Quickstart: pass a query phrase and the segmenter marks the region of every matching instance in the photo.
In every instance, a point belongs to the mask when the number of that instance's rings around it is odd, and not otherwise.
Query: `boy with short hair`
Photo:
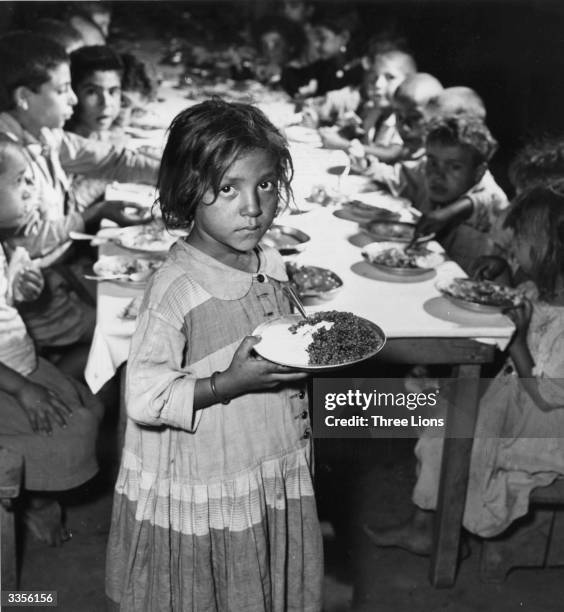
[[[52,243],[53,237],[49,237],[50,245],[43,244],[44,236],[33,228],[31,233],[25,233],[25,241],[34,242],[33,251],[50,256],[45,276],[48,286],[52,276],[57,276],[56,286],[62,298],[65,291],[69,296],[72,290],[60,277],[69,271],[67,264],[60,264],[58,273],[51,265],[60,263],[60,259],[70,246],[69,229],[84,229],[84,219],[78,212],[74,203],[67,173],[76,173],[116,180],[153,183],[156,179],[159,163],[152,158],[102,142],[95,142],[61,130],[65,122],[69,119],[77,99],[71,87],[68,55],[62,47],[45,37],[27,32],[15,32],[0,37],[0,132],[21,145],[34,174],[42,221],[61,224],[63,230],[59,236],[57,245]],[[51,301],[38,307],[31,306],[25,315],[26,321],[38,344],[45,347],[68,345],[91,336],[92,329],[83,329],[80,335],[65,332],[65,318],[60,317],[60,309]],[[114,216],[118,222],[132,224],[133,219],[125,219],[120,207],[103,202],[84,212],[87,216]],[[73,223],[66,225],[65,219],[73,218]],[[13,239],[6,239],[5,245],[9,246]]]
[[[483,121],[486,121],[486,109],[483,100],[473,89],[465,86],[454,86],[443,89],[443,92],[431,99],[428,103],[426,109],[427,116],[447,115],[445,116],[467,114],[474,116]]]

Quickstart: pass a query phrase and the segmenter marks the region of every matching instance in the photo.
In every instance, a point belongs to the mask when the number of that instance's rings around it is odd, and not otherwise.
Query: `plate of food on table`
[[[415,223],[404,222],[400,221],[375,220],[359,224],[362,230],[368,234],[376,241],[392,241],[405,243],[409,243],[414,239],[415,235],[416,227]],[[434,238],[434,234],[427,235],[418,237],[418,244],[429,241]]]
[[[289,315],[263,323],[254,330],[253,334],[262,338],[254,347],[258,354],[265,359],[284,365],[312,372],[336,369],[352,365],[373,357],[382,349],[386,341],[386,337],[382,329],[374,323],[352,313],[332,310],[317,312],[305,318],[301,315]]]
[[[467,278],[455,278],[448,281],[437,281],[436,287],[442,295],[454,304],[464,309],[486,314],[497,314],[506,309],[518,306],[522,303],[524,297],[522,293],[515,289],[486,280],[475,280]]]
[[[102,255],[93,265],[94,276],[86,276],[99,281],[110,281],[123,286],[130,287],[144,287],[151,276],[162,264],[164,260],[161,258],[137,257],[122,255]]]
[[[142,225],[137,225],[121,228],[109,228],[99,231],[98,236],[103,238],[107,234],[116,243],[123,248],[135,252],[153,255],[162,256],[167,254],[171,246],[177,241],[180,236],[186,235],[185,231],[169,231],[161,221],[154,221],[150,223]]]
[[[271,226],[262,239],[263,243],[278,250],[282,255],[286,254],[290,254],[302,251],[310,240],[310,236],[304,232],[296,228],[288,226],[275,224]]]
[[[340,207],[333,212],[333,216],[358,223],[365,223],[378,220],[387,221],[399,221],[402,215],[398,212],[394,211],[367,203],[357,199],[348,199],[341,202]]]
[[[300,265],[293,262],[287,262],[286,268],[290,282],[294,287],[299,297],[303,299],[331,299],[339,292],[343,285],[343,282],[339,276],[331,270],[321,267],[309,265]]]
[[[402,276],[421,276],[426,275],[445,261],[445,254],[419,242],[412,246],[396,242],[374,242],[363,247],[362,254],[363,258],[373,266],[378,269],[393,275]]]

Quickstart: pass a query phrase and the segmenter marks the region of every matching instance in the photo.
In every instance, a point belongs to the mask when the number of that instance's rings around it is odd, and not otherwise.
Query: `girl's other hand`
[[[42,272],[39,268],[31,267],[27,267],[16,275],[13,286],[14,295],[18,297],[18,301],[32,301],[37,299],[43,290],[44,286],[44,280]]]
[[[309,374],[299,370],[268,361],[257,355],[253,348],[260,338],[256,336],[246,336],[237,349],[229,367],[218,375],[218,380],[223,379],[220,383],[223,395],[234,397],[249,392],[274,388],[280,384],[308,378]]]
[[[532,304],[527,298],[523,298],[522,302],[517,306],[506,309],[502,312],[511,319],[515,325],[516,329],[516,335],[521,339],[526,339],[526,337],[532,314]]]
[[[72,415],[72,411],[59,397],[56,392],[50,390],[40,385],[27,380],[26,383],[16,395],[17,399],[24,410],[30,423],[32,430],[36,433],[40,433],[51,435],[53,427],[56,424],[63,428],[66,426],[68,417]]]
[[[509,265],[506,260],[498,256],[479,256],[474,262],[471,268],[471,276],[476,280],[495,280],[499,283],[509,285],[511,278]]]

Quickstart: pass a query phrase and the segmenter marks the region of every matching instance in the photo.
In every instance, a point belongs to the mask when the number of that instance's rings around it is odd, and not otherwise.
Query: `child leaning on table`
[[[469,479],[463,523],[467,530],[484,537],[492,537],[501,533],[514,521],[528,512],[530,494],[534,488],[551,484],[558,476],[564,475],[564,184],[558,190],[553,187],[537,186],[517,197],[510,210],[506,223],[514,232],[514,253],[521,267],[538,288],[538,296],[531,301],[526,300],[506,312],[517,328],[509,346],[507,364],[490,384],[481,400],[471,458]],[[415,513],[406,524],[382,530],[367,530],[373,542],[380,546],[397,546],[419,554],[430,554],[433,518],[437,501],[443,439],[427,430],[422,433],[415,450],[418,461],[417,479],[412,498],[416,506]]]
[[[292,164],[286,141],[260,110],[253,106],[212,99],[185,110],[173,121],[163,156],[158,184],[163,218],[170,228],[192,228],[188,237],[174,244],[165,263],[150,281],[140,311],[128,362],[127,397],[128,422],[121,469],[117,480],[107,558],[106,593],[123,611],[152,610],[164,607],[187,611],[204,609],[281,611],[290,610],[317,611],[321,609],[322,547],[311,474],[312,448],[304,373],[261,359],[252,350],[258,339],[250,334],[258,325],[290,312],[290,305],[283,291],[287,276],[279,252],[258,244],[281,206],[289,198]]]
[[[159,164],[155,159],[106,143],[92,141],[60,129],[69,117],[77,100],[70,83],[69,59],[63,48],[52,41],[41,36],[26,32],[16,32],[0,37],[0,132],[21,146],[28,163],[32,169],[42,221],[59,225],[61,232],[56,238],[51,234],[47,237],[29,228],[12,238],[6,238],[4,244],[10,249],[24,241],[33,258],[43,257],[42,266],[46,268],[47,285],[51,286],[50,278],[54,279],[58,292],[70,292],[73,279],[68,267],[70,241],[68,231],[72,229],[85,230],[84,222],[105,216],[113,218],[122,224],[132,224],[139,221],[124,215],[122,203],[98,202],[82,213],[76,208],[67,172],[118,180],[151,183],[156,179]],[[67,320],[51,300],[38,306],[32,303],[23,315],[31,334],[40,347],[51,347],[72,344],[79,339],[75,333],[68,333]],[[81,324],[79,338],[92,333],[92,324],[87,329]],[[59,266],[58,272],[54,270],[53,265]]]
[[[0,245],[0,376],[0,446],[12,450],[24,457],[24,494],[22,498],[25,523],[36,537],[51,545],[59,545],[71,535],[62,525],[61,509],[56,499],[57,493],[83,484],[97,473],[95,445],[99,420],[102,415],[102,406],[88,390],[72,378],[66,376],[53,365],[37,356],[34,345],[15,306],[17,302],[31,301],[37,298],[43,287],[41,271],[20,257],[9,266],[3,250]],[[0,189],[0,212],[4,219],[20,214],[20,194],[15,191],[8,192],[2,185]]]

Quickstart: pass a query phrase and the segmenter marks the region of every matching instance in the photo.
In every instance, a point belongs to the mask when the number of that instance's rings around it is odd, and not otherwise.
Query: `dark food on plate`
[[[384,250],[371,258],[371,262],[392,268],[411,268],[415,269],[421,267],[421,257],[425,257],[433,253],[428,248],[421,247],[410,249],[407,253],[404,248],[393,247]]]
[[[324,293],[328,292],[341,286],[341,282],[335,274],[327,269],[311,266],[299,266],[293,263],[287,263],[286,268],[291,283],[296,286],[298,293],[302,295],[313,292]]]
[[[410,241],[413,237],[415,230],[415,225],[413,224],[403,222],[381,221],[373,221],[367,223],[363,226],[368,233],[376,237],[388,240]]]
[[[289,328],[290,333],[296,333],[299,328],[305,325],[310,326],[318,324],[325,321],[334,323],[329,329],[320,328],[313,332],[312,341],[307,349],[309,356],[309,365],[339,365],[344,363],[361,359],[378,350],[383,342],[383,338],[370,326],[362,319],[349,312],[341,312],[332,310],[319,312],[309,316]]]
[[[346,209],[350,210],[351,212],[360,216],[365,216],[368,218],[378,218],[388,220],[397,220],[400,218],[400,214],[385,208],[370,205],[358,200],[350,200],[342,203],[341,206]]]
[[[451,282],[442,288],[443,292],[455,298],[479,304],[504,308],[505,307],[517,306],[522,302],[523,298],[521,294],[514,289],[497,284],[488,280],[478,281],[467,279],[455,279]]]

